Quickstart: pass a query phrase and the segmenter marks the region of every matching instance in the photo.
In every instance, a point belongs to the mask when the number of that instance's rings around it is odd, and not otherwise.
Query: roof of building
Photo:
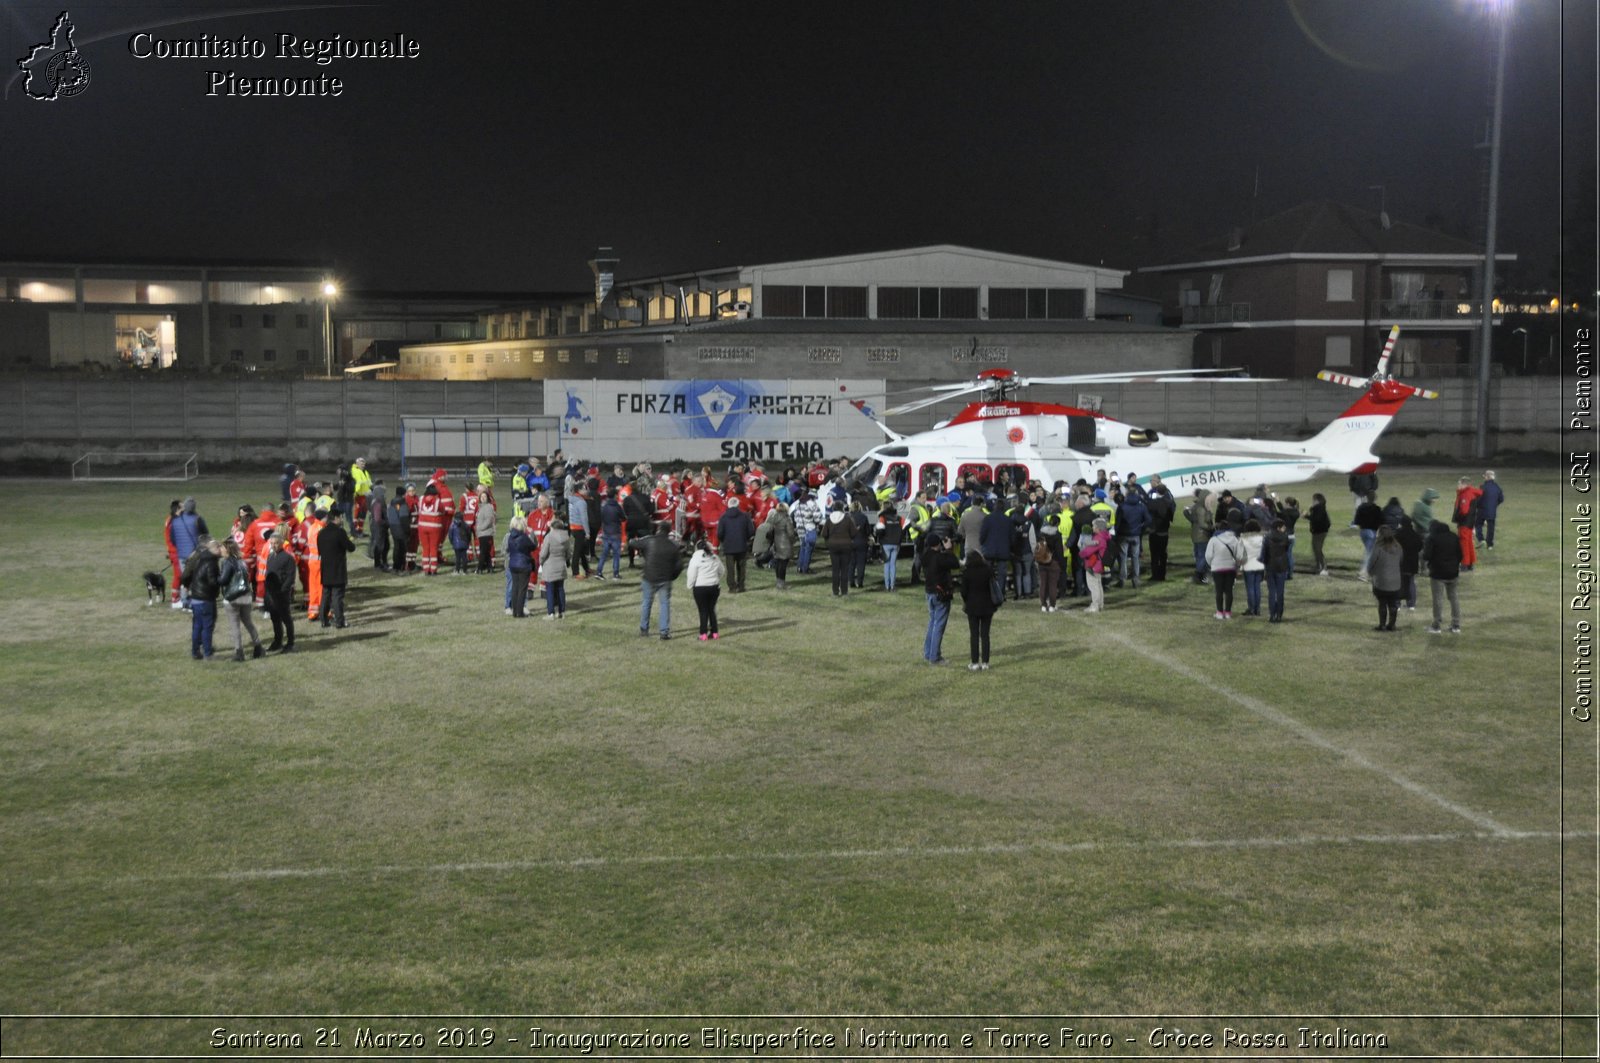
[[[733,319],[694,324],[674,331],[692,333],[734,333],[767,334],[799,333],[814,334],[914,334],[985,335],[1027,333],[1092,334],[1097,333],[1171,333],[1174,329],[1116,321],[1073,319],[1052,320],[1044,319],[858,319],[770,318]]]
[[[1385,215],[1326,200],[1307,202],[1204,243],[1176,257],[1169,263],[1141,267],[1142,273],[1199,264],[1290,256],[1350,256],[1437,255],[1481,258],[1484,249],[1471,242],[1414,224],[1390,219]]]
[[[937,244],[828,255],[796,259],[781,259],[765,262],[752,262],[709,269],[691,269],[674,272],[657,273],[646,276],[628,276],[617,281],[620,287],[648,285],[652,283],[691,277],[722,277],[738,275],[757,268],[769,269],[846,264],[885,258],[896,258],[922,254],[943,253],[1002,260],[1042,267],[1065,267],[1121,276],[1127,271],[1108,266],[1070,262],[952,244]]]

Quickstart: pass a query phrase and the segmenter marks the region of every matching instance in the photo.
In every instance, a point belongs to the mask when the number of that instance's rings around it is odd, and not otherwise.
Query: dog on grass
[[[147,606],[158,606],[166,602],[166,581],[163,574],[151,571],[145,571],[143,576],[147,597]]]

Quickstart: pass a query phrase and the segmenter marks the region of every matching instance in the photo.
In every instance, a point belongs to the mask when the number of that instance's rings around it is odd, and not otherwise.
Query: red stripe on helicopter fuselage
[[[970,403],[958,414],[949,421],[951,425],[997,419],[1031,416],[1088,416],[1104,418],[1102,413],[1048,403],[1008,402]]]

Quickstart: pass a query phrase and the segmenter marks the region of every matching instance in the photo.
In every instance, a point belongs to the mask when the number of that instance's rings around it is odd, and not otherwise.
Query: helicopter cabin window
[[[902,462],[891,464],[888,471],[891,482],[894,486],[894,499],[903,500],[910,495],[911,468],[909,464]]]
[[[918,489],[923,490],[932,487],[942,492],[946,483],[946,470],[942,464],[934,463],[926,463],[920,467],[918,475]]]
[[[996,466],[996,488],[1004,487],[1009,491],[1019,490],[1029,479],[1028,470],[1025,465],[1017,464],[1002,464]]]
[[[1153,429],[1131,429],[1128,438],[1128,445],[1134,447],[1148,446],[1159,440],[1159,433]]]
[[[957,481],[963,483],[970,477],[982,482],[993,484],[993,475],[990,466],[985,463],[964,463],[957,468]]]

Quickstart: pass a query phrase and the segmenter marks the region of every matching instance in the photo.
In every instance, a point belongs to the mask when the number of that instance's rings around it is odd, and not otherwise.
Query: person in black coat
[[[321,561],[321,579],[323,591],[321,626],[328,627],[331,623],[338,628],[348,627],[345,615],[345,591],[348,580],[347,555],[355,550],[354,543],[343,526],[344,511],[337,508],[330,512],[328,522],[317,536],[317,546]]]
[[[969,627],[970,671],[988,670],[990,655],[990,636],[992,619],[998,607],[994,584],[995,569],[981,553],[975,551],[968,554],[961,576],[960,585]]]
[[[1405,602],[1408,611],[1415,611],[1418,592],[1416,579],[1420,565],[1420,558],[1423,542],[1409,516],[1402,514],[1395,536],[1402,549],[1401,575],[1402,579],[1401,597]]]
[[[1145,493],[1146,505],[1150,517],[1149,544],[1152,582],[1162,582],[1166,580],[1169,535],[1171,526],[1177,512],[1175,499],[1161,482],[1159,476],[1152,476],[1150,484]]]
[[[408,563],[407,553],[411,531],[412,516],[410,507],[405,502],[408,485],[397,486],[396,496],[389,508],[387,526],[392,542],[392,572],[403,574],[407,571]]]
[[[1432,624],[1426,630],[1431,634],[1440,634],[1443,602],[1447,597],[1451,608],[1451,632],[1459,635],[1461,616],[1457,588],[1462,560],[1462,554],[1459,537],[1446,523],[1436,520],[1432,524],[1423,545],[1420,560],[1427,567],[1430,577],[1433,614]]]
[[[284,548],[284,533],[281,529],[273,533],[268,542],[269,556],[266,567],[264,604],[273,626],[273,639],[267,649],[271,651],[294,652],[293,594],[297,573],[296,561],[292,553]]]

